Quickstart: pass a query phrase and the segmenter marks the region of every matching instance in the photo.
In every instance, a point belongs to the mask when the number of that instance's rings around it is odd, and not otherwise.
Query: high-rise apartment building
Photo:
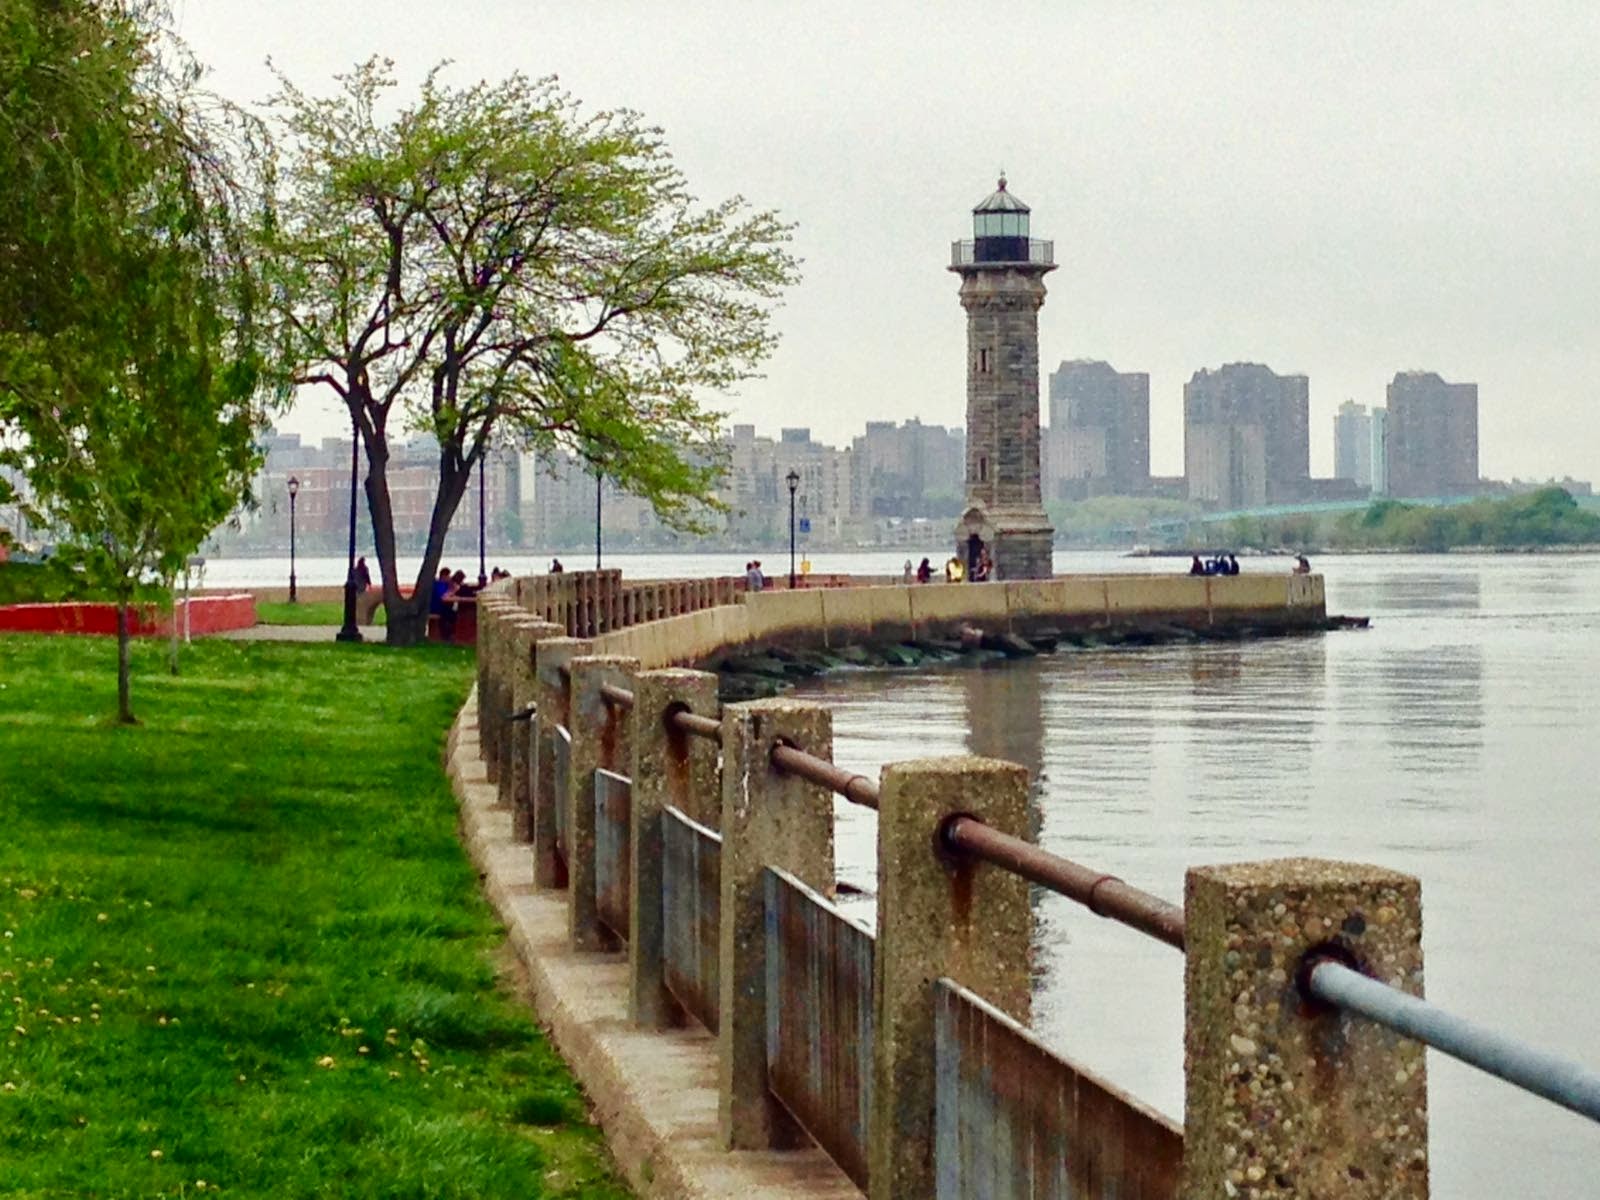
[[[932,502],[956,500],[963,495],[965,446],[961,429],[950,430],[941,425],[926,425],[914,418],[898,426],[891,421],[867,421],[864,434],[852,440],[853,496],[857,518],[902,518],[924,514]]]
[[[1370,422],[1370,458],[1372,478],[1370,488],[1372,496],[1384,496],[1388,494],[1388,413],[1386,409],[1374,407],[1371,413]]]
[[[1249,507],[1293,499],[1305,493],[1309,483],[1309,381],[1305,375],[1280,376],[1261,364],[1235,363],[1214,370],[1198,370],[1184,388],[1185,438],[1185,471],[1191,498],[1226,509]]]
[[[1450,384],[1433,372],[1400,372],[1388,386],[1388,494],[1398,497],[1436,497],[1475,494],[1479,487],[1478,438],[1478,391],[1476,383]]]
[[[1348,400],[1339,407],[1335,419],[1335,467],[1334,478],[1348,480],[1370,489],[1373,485],[1373,420],[1366,406]]]
[[[1148,372],[1122,373],[1101,360],[1064,361],[1049,377],[1050,449],[1049,477],[1052,498],[1077,498],[1100,494],[1131,495],[1147,493],[1150,486],[1149,443],[1150,421]]]

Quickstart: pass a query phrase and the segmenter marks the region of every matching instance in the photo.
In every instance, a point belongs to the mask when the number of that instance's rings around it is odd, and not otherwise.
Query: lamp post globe
[[[290,506],[290,568],[288,602],[297,604],[296,553],[296,499],[299,488],[299,480],[294,476],[290,476],[287,483]]]
[[[796,534],[795,499],[800,477],[792,467],[785,477],[789,493],[789,549],[790,553],[789,588],[794,591],[796,585]]]

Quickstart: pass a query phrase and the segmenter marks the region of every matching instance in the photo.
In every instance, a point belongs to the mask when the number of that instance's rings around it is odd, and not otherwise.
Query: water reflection
[[[966,751],[973,755],[1001,759],[1020,764],[1028,770],[1034,802],[1043,792],[1045,740],[1044,689],[1041,659],[1033,659],[957,671],[966,721]]]
[[[1302,854],[1380,863],[1423,878],[1429,995],[1475,1020],[1598,1065],[1589,1000],[1600,981],[1600,946],[1583,920],[1600,867],[1600,811],[1591,794],[1600,772],[1600,558],[1327,559],[1331,610],[1373,616],[1371,631],[1258,642],[1066,653],[996,669],[845,676],[805,690],[833,704],[838,758],[864,773],[900,758],[973,752],[1021,761],[1035,777],[1040,844],[1177,901],[1186,869],[1197,864]],[[1036,908],[1036,1026],[1046,1042],[1175,1116],[1182,1112],[1182,957],[1052,895],[1040,897]],[[1429,1062],[1434,1194],[1476,1200],[1511,1195],[1587,1195],[1600,1171],[1600,1142],[1574,1119],[1437,1058]],[[871,813],[840,811],[840,874],[871,884],[876,862]]]
[[[1397,649],[1382,661],[1377,672],[1387,723],[1388,744],[1393,752],[1392,765],[1399,771],[1423,774],[1437,778],[1475,770],[1482,743],[1483,707],[1483,660],[1480,646],[1459,644]]]
[[[1428,571],[1382,574],[1365,589],[1366,603],[1373,610],[1393,616],[1404,613],[1475,613],[1483,602],[1483,582],[1475,570]]]

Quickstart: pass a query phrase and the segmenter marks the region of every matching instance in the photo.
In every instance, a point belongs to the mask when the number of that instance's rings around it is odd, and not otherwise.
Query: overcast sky
[[[964,321],[947,255],[1002,166],[1033,213],[1033,236],[1055,239],[1057,263],[1040,323],[1044,374],[1063,358],[1090,357],[1151,374],[1153,470],[1182,472],[1181,386],[1195,369],[1243,359],[1311,377],[1313,473],[1331,472],[1333,411],[1345,398],[1378,405],[1395,370],[1426,369],[1480,385],[1481,466],[1488,476],[1600,475],[1600,5],[1340,4],[849,3],[536,3],[529,0],[174,0],[185,36],[221,93],[250,103],[271,92],[266,56],[308,90],[328,90],[333,74],[376,52],[394,58],[408,86],[441,57],[454,60],[454,81],[553,73],[589,107],[635,107],[661,127],[694,192],[708,202],[736,192],[797,222],[804,277],[775,318],[784,340],[764,375],[714,403],[765,432],[807,423],[819,439],[845,445],[868,417],[959,424],[964,420]],[[305,402],[285,426],[317,436],[343,427],[330,401]]]

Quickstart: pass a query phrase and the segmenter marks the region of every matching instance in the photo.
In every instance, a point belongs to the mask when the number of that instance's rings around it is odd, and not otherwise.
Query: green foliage
[[[215,1190],[231,1196],[624,1198],[574,1082],[521,1003],[495,984],[503,936],[478,895],[476,875],[455,837],[455,807],[437,766],[440,735],[470,684],[470,655],[436,645],[401,654],[370,647],[197,642],[184,678],[167,676],[159,644],[137,642],[134,658],[148,723],[138,734],[101,727],[107,646],[103,639],[8,637],[0,647],[0,762],[25,786],[3,789],[6,834],[0,853],[0,975],[7,1015],[0,1045],[0,1160],[6,1193],[28,1196],[177,1196]]]
[[[6,562],[0,564],[0,605],[47,602],[67,600],[105,599],[103,595],[96,594],[79,579],[42,564]]]
[[[251,203],[235,174],[234,149],[249,149],[249,127],[193,89],[199,73],[163,31],[164,8],[153,2],[0,0],[0,179],[0,365],[0,464],[20,469],[29,484],[28,516],[58,539],[55,562],[126,605],[146,586],[173,579],[202,540],[244,498],[255,462],[265,363],[255,316],[262,285],[245,246]],[[123,665],[119,715],[132,720]]]
[[[578,452],[628,491],[649,499],[667,525],[693,527],[718,477],[718,414],[701,407],[700,396],[748,377],[774,345],[767,310],[796,275],[787,226],[737,199],[697,207],[658,132],[627,111],[586,114],[553,81],[522,77],[453,88],[431,73],[417,98],[390,116],[391,64],[372,59],[341,78],[333,96],[312,96],[284,79],[274,107],[286,147],[271,254],[279,264],[280,317],[303,383],[327,385],[351,408],[368,452],[368,496],[394,639],[416,632],[425,604],[400,602],[386,474],[391,435],[422,430],[439,439],[442,459],[434,522],[416,581],[422,597],[473,466],[493,443]]]
[[[257,622],[266,625],[311,625],[334,626],[342,624],[344,610],[343,601],[298,601],[292,605],[286,602],[267,602],[258,600],[256,606]],[[373,624],[380,626],[386,624],[386,612],[380,605],[373,616]]]
[[[1564,488],[1549,488],[1500,499],[1485,499],[1447,507],[1418,506],[1392,500],[1379,501],[1363,512],[1346,516],[1335,528],[1329,544],[1342,547],[1379,547],[1439,551],[1470,546],[1517,548],[1600,543],[1600,514],[1584,510]]]
[[[1365,508],[1338,516],[1303,514],[1281,519],[1253,518],[1231,521],[1223,541],[1238,546],[1343,549],[1384,549],[1438,552],[1467,547],[1526,549],[1551,546],[1600,544],[1600,514],[1580,506],[1563,488],[1547,488],[1535,492],[1496,499],[1485,498],[1458,505],[1430,506],[1380,498]]]

